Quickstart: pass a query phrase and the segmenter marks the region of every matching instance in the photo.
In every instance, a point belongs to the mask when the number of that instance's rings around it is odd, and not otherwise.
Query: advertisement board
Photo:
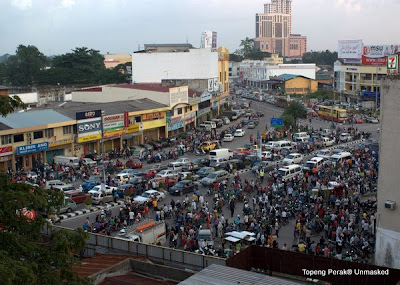
[[[396,54],[400,52],[400,45],[367,45],[363,47],[363,56],[365,56],[371,58],[380,58]]]
[[[39,152],[45,150],[47,150],[49,147],[49,143],[47,142],[43,142],[45,143],[39,143],[27,145],[17,147],[17,155],[21,155],[30,153]]]
[[[211,100],[212,98],[212,97],[211,93],[205,92],[201,94],[200,98],[200,102],[205,102],[203,101]]]
[[[213,91],[219,91],[219,85],[218,78],[214,78],[213,86],[214,85]]]
[[[345,59],[361,59],[363,51],[363,45],[362,40],[340,40],[342,41],[338,41],[338,58]]]
[[[212,32],[212,46],[210,46],[214,49],[218,48],[217,47],[217,32]]]
[[[146,121],[153,120],[163,119],[165,117],[165,113],[163,112],[156,112],[152,113],[144,114],[142,116],[142,121]]]
[[[101,138],[101,129],[102,125],[101,114],[101,110],[91,110],[93,111],[77,112],[76,115],[77,123],[78,143],[86,142],[94,140],[97,140]]]
[[[0,157],[2,156],[6,156],[14,154],[13,153],[13,151],[12,146],[9,146],[5,147],[1,147],[0,150]]]
[[[174,106],[181,103],[188,103],[188,86],[182,86],[180,87],[170,88],[170,106]]]
[[[387,64],[387,57],[377,57],[379,58],[371,57],[367,57],[363,55],[362,58],[362,64],[365,65],[379,65],[383,66]]]

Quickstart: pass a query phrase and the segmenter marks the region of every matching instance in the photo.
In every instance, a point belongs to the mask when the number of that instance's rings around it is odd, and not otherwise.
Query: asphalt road
[[[269,122],[271,117],[279,117],[283,110],[262,102],[257,102],[253,101],[250,107],[255,110],[263,112],[265,116],[260,118],[260,124],[254,129],[250,130],[245,127],[246,133],[244,137],[236,138],[231,142],[226,142],[221,147],[226,148],[234,149],[248,143],[250,135],[257,136],[257,132],[262,132],[267,124],[269,129],[270,127]],[[97,214],[99,214],[100,210],[98,211],[92,212],[69,218],[61,221],[61,225],[70,228],[76,228],[81,227],[87,218],[93,223]],[[284,243],[291,245],[293,240],[293,231],[294,221],[293,221],[281,229],[278,241],[281,247]],[[378,124],[360,124],[353,126],[358,128],[361,131],[367,131],[372,133],[373,138],[377,139],[379,135],[377,132]],[[314,128],[329,128],[331,123],[329,122],[313,118],[311,125]],[[172,198],[176,201],[179,200],[181,201],[185,198],[186,194],[182,196],[172,196],[168,193],[166,193],[166,198],[158,204],[161,206],[170,203]],[[199,188],[205,199],[205,200],[209,202],[210,208],[213,204],[212,197],[207,197],[205,194],[207,189],[201,185]],[[240,178],[250,180],[255,179],[255,175],[250,171],[242,174]],[[235,211],[235,215],[242,214],[243,202],[238,202]],[[225,206],[222,213],[226,219],[231,220],[230,211],[227,206]],[[121,206],[116,206],[111,208],[113,215],[117,215]],[[184,156],[193,159],[199,156],[188,154]],[[310,124],[308,120],[303,120],[302,125]],[[144,169],[152,167],[145,162],[144,165]],[[233,121],[229,126],[235,125],[238,123]],[[220,131],[227,128],[228,126],[225,126],[217,131]],[[344,124],[335,124],[343,128]],[[188,194],[189,198],[192,198],[192,194]],[[84,204],[80,206],[84,209]],[[154,215],[151,209],[151,214]],[[350,125],[346,125],[347,128]]]

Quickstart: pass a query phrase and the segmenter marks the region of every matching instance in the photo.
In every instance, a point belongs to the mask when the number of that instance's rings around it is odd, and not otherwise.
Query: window
[[[141,118],[141,116],[137,116],[136,115],[135,120],[136,123],[140,123],[141,121],[142,116]]]
[[[12,136],[10,135],[2,135],[1,138],[1,143],[2,145],[11,144],[12,142]]]
[[[43,138],[43,131],[37,131],[33,133],[34,140],[35,139],[39,139]]]
[[[192,106],[189,107],[190,111],[192,111]]]
[[[14,143],[21,142],[25,141],[24,140],[24,134],[17,134],[19,135],[14,135]]]
[[[66,134],[71,134],[72,132],[72,126],[63,126],[63,132],[64,136]]]
[[[188,111],[188,107],[185,107],[185,113],[189,112]]]
[[[177,109],[178,115],[182,114],[182,108],[179,108]]]
[[[48,138],[53,137],[54,135],[54,129],[52,128],[48,129],[46,129],[45,132],[45,137]]]

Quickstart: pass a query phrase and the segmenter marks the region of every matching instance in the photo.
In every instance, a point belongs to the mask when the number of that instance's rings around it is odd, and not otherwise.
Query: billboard
[[[209,48],[216,49],[217,47],[217,32],[209,31],[204,31],[202,34],[201,44],[201,48]]]
[[[101,110],[93,110],[95,111],[78,112],[76,113],[77,125],[78,139],[78,143],[86,142],[100,139],[101,137],[102,120],[101,119]]]
[[[211,47],[214,49],[218,48],[217,47],[217,32],[212,32],[212,43]]]
[[[123,114],[118,114],[106,116],[103,116],[103,134],[104,138],[108,138],[111,137],[124,135],[126,133],[124,125],[124,114],[122,113]]]
[[[400,52],[400,45],[367,45],[363,47],[362,64],[367,65],[380,65],[382,66],[387,65],[387,56],[392,55],[394,55]]]
[[[343,59],[361,59],[363,51],[363,45],[362,40],[340,40],[342,41],[338,41],[338,58]]]

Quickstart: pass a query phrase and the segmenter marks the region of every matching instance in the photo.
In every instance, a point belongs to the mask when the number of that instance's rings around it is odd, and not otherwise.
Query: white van
[[[291,146],[291,141],[284,140],[282,141],[277,141],[273,143],[272,148],[273,149],[276,151],[280,151],[283,147]]]
[[[65,184],[67,185],[54,185],[53,188],[54,190],[62,192],[61,191],[65,192],[68,191],[76,190],[76,189],[73,185],[69,184]]]
[[[98,205],[104,205],[105,203],[112,202],[113,200],[113,194],[111,193],[99,192],[93,191],[89,191],[90,196],[91,194],[92,203]]]
[[[333,165],[336,165],[338,163],[343,163],[344,161],[348,161],[352,159],[352,154],[348,152],[340,152],[342,153],[335,154],[330,157],[330,159]]]
[[[278,177],[280,177],[284,182],[292,179],[295,177],[302,177],[303,175],[302,169],[301,169],[300,165],[294,164],[295,165],[291,165],[283,167],[278,169]]]
[[[180,162],[171,162],[169,163],[168,164],[168,169],[170,170],[174,170],[179,172],[182,171],[182,163]]]
[[[300,133],[295,133],[293,139],[296,141],[301,141],[303,142],[308,141],[310,137],[307,132],[298,132]]]
[[[315,168],[317,171],[321,169],[322,166],[324,165],[325,161],[323,157],[313,157],[305,163],[303,167],[303,171],[307,171],[311,170]]]
[[[210,126],[211,126],[212,129],[215,129],[217,127],[215,122],[211,121],[206,121],[202,123]]]
[[[117,184],[115,185],[122,185],[127,183],[130,177],[131,176],[127,173],[121,173],[117,174],[114,178],[114,182]]]
[[[51,189],[53,185],[53,189],[54,187],[55,186],[62,186],[67,184],[59,180],[48,180],[47,182],[46,180],[45,189]]]
[[[71,167],[79,167],[79,158],[77,157],[58,156],[57,156],[54,157],[54,162],[57,164],[65,165]]]
[[[223,148],[219,149],[213,150],[209,152],[209,157],[210,161],[211,159],[220,158],[224,159],[229,160],[233,158],[233,151],[227,148]]]

